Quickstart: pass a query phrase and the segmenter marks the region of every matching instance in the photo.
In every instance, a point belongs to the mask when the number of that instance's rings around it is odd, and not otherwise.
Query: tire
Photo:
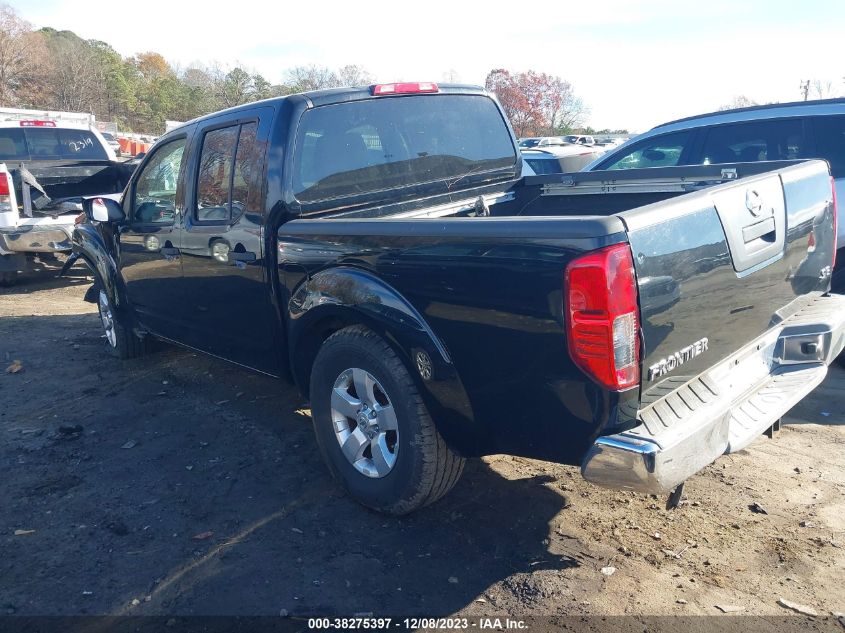
[[[100,286],[97,301],[99,315],[105,332],[104,338],[107,350],[114,356],[121,359],[135,358],[144,355],[147,349],[147,344],[146,340],[139,338],[115,313],[112,303],[105,290]]]
[[[406,514],[436,501],[453,488],[463,471],[465,460],[450,449],[438,432],[407,368],[383,339],[363,326],[352,326],[340,330],[328,338],[319,350],[311,372],[310,393],[313,421],[318,445],[332,475],[356,501],[374,510],[395,515]],[[363,385],[368,395],[359,399],[357,385]],[[348,458],[340,444],[345,440],[348,454],[356,456]]]

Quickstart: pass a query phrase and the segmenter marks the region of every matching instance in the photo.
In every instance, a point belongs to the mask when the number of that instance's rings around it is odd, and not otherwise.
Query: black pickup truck
[[[835,204],[828,167],[823,161],[739,164],[525,177],[515,138],[496,100],[479,87],[391,84],[307,93],[246,105],[192,121],[162,137],[135,172],[120,202],[96,198],[85,203],[89,220],[76,228],[72,248],[96,273],[94,289],[109,348],[121,358],[139,355],[152,335],[294,382],[309,397],[318,444],[334,476],[364,505],[391,513],[406,513],[440,498],[457,482],[466,458],[502,452],[580,465],[585,478],[598,484],[655,493],[671,491],[717,457],[750,444],[823,379],[830,361],[845,347],[845,298],[827,295],[835,250]]]

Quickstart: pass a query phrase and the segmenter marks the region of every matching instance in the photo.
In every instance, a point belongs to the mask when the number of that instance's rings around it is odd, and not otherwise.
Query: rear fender
[[[394,289],[372,274],[353,267],[337,267],[314,274],[294,291],[288,306],[289,348],[292,373],[297,384],[304,394],[308,394],[311,367],[321,344],[327,336],[343,327],[359,324],[367,326],[385,339],[402,359],[418,386],[439,431],[451,448],[465,455],[482,454],[487,443],[484,431],[475,428],[468,398],[447,350],[417,310]]]

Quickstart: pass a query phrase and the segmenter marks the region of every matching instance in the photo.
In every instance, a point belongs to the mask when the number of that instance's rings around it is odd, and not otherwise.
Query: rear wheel
[[[146,350],[146,341],[140,338],[128,327],[124,324],[115,312],[114,307],[106,291],[100,287],[97,301],[99,314],[104,330],[104,336],[107,348],[112,355],[122,359],[134,358],[143,355]]]
[[[340,330],[326,340],[319,352],[312,369],[310,391],[312,414],[318,444],[332,474],[357,501],[373,509],[392,514],[405,514],[435,501],[452,489],[462,473],[464,460],[450,449],[438,432],[407,369],[389,345],[375,333],[363,327],[355,326]]]

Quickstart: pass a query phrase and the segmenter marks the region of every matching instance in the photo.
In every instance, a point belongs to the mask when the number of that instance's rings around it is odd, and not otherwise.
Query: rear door
[[[743,179],[664,202],[621,213],[632,249],[640,293],[643,339],[643,404],[657,398],[748,344],[805,303],[808,298],[825,292],[829,286],[833,251],[833,209],[830,179],[826,163],[811,161],[776,171]]]
[[[265,278],[263,231],[265,216],[263,193],[265,153],[274,108],[263,107],[213,118],[197,131],[196,142],[187,179],[186,206],[180,239],[183,285],[180,308],[186,327],[179,341],[217,356],[272,373],[278,369],[277,357],[271,352],[273,331],[269,300],[270,294]]]
[[[809,136],[804,119],[797,117],[743,122],[713,126],[702,129],[703,143],[700,156],[690,161],[690,164],[709,164],[789,160],[807,158],[811,156]]]

